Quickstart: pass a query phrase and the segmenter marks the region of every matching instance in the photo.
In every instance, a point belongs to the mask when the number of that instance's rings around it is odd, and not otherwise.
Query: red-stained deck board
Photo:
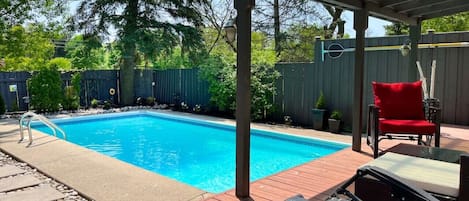
[[[250,188],[252,200],[257,200],[256,197],[267,200],[284,200],[289,197],[299,194],[303,194],[306,198],[326,198],[337,186],[351,177],[359,166],[373,159],[368,156],[364,156],[360,153],[354,152],[349,148],[339,152],[293,168],[288,170],[260,180],[252,183]],[[233,189],[227,192],[213,196],[215,199],[227,201],[232,200],[239,200],[235,195]]]

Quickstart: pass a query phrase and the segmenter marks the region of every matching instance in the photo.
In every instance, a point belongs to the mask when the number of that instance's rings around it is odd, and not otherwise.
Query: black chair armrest
[[[378,147],[379,129],[379,114],[380,108],[374,104],[370,104],[368,107],[367,137],[367,144],[371,146],[373,150],[373,154],[374,158],[377,158],[379,153]]]
[[[429,106],[427,109],[428,111],[426,115],[426,119],[433,123],[439,124],[441,121],[441,109],[439,107]]]
[[[458,200],[461,201],[469,200],[469,155],[467,154],[461,154],[460,159],[460,180],[459,191]]]

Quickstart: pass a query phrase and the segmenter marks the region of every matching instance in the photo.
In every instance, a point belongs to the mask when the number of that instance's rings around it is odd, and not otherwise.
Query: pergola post
[[[362,126],[363,92],[364,73],[365,41],[365,32],[368,26],[368,11],[364,9],[354,10],[354,28],[356,32],[356,38],[354,74],[354,84],[353,107],[353,115],[352,130],[353,136],[352,149],[355,151],[361,151],[361,142]]]
[[[250,175],[249,171],[250,167],[250,117],[251,97],[250,93],[251,71],[251,10],[254,5],[254,0],[234,0],[234,6],[237,11],[237,75],[236,120],[236,186],[235,193],[238,198],[248,198],[250,195],[249,179]]]
[[[418,58],[418,44],[421,37],[421,22],[419,22],[415,25],[410,25],[409,36],[411,44],[411,48],[409,56],[408,80],[408,81],[412,82],[419,78],[417,78],[417,73],[416,62]]]

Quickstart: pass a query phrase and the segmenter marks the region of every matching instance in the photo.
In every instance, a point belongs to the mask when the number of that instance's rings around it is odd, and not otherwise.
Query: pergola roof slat
[[[455,8],[442,10],[435,13],[429,14],[422,16],[423,19],[430,19],[438,17],[450,15],[456,13],[464,12],[469,10],[469,2],[465,5],[457,6],[459,7]]]
[[[394,9],[399,11],[399,13],[405,13],[413,11],[420,9],[423,9],[439,5],[454,1],[455,0],[427,0],[425,4],[418,3],[414,1],[411,2],[411,3],[400,6],[398,6],[394,7]]]
[[[441,8],[441,4],[434,4],[426,6],[421,8],[415,9],[413,9],[409,12],[408,13],[409,16],[414,17],[412,16],[424,17],[424,16],[436,13],[439,13],[443,11],[452,10],[460,8],[462,6],[469,5],[469,1],[468,3],[467,1],[465,5],[463,5],[458,2],[453,2],[455,1],[444,4],[444,9]]]
[[[385,7],[392,7],[403,4],[409,2],[413,1],[411,0],[385,0],[380,3],[380,6]]]

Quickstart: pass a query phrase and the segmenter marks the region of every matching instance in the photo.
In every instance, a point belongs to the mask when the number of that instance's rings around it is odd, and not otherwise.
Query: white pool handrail
[[[42,115],[37,114],[33,112],[25,112],[21,117],[19,122],[20,130],[20,142],[24,140],[24,135],[23,130],[25,125],[26,126],[28,130],[29,138],[29,144],[32,144],[33,141],[31,127],[31,122],[35,120],[37,120],[41,122],[50,128],[53,132],[54,136],[57,136],[57,131],[59,131],[63,136],[64,140],[66,140],[66,133],[60,128],[58,126]],[[25,119],[27,119],[27,121],[25,124]]]

